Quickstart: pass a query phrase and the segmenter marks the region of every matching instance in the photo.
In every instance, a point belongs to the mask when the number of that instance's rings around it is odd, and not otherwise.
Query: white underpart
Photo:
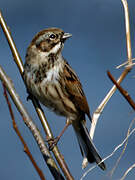
[[[59,63],[60,64],[56,65],[47,72],[47,76],[43,81],[43,83],[49,82],[56,83],[58,78],[59,78],[59,71],[62,70],[62,65]]]

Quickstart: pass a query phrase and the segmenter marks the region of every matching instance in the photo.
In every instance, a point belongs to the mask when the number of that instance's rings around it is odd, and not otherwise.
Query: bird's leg
[[[49,149],[50,151],[54,148],[55,144],[56,146],[61,137],[64,133],[66,129],[67,129],[70,124],[72,124],[71,120],[67,119],[66,124],[60,134],[55,138],[47,139],[47,141],[49,144]]]

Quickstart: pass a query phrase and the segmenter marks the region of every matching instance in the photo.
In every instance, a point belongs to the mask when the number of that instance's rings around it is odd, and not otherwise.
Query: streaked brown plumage
[[[42,31],[37,34],[33,39],[30,45],[27,50],[26,61],[24,67],[24,79],[27,86],[28,92],[34,96],[43,104],[57,114],[67,117],[67,124],[72,124],[76,133],[81,150],[83,156],[87,158],[89,162],[93,162],[100,163],[102,159],[100,158],[94,145],[92,141],[89,136],[87,129],[85,125],[85,113],[91,121],[89,107],[79,79],[74,71],[62,56],[61,52],[64,45],[65,40],[71,36],[69,33],[65,33],[61,29],[55,28],[50,28]],[[106,165],[102,162],[99,166],[104,170]]]

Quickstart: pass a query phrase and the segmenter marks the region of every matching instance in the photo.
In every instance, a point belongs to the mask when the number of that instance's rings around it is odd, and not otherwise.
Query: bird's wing
[[[90,120],[91,120],[89,108],[85,95],[83,91],[82,86],[79,79],[68,63],[65,60],[64,73],[63,71],[64,81],[65,91],[67,92],[68,98],[72,101],[76,108],[82,112],[86,113]]]

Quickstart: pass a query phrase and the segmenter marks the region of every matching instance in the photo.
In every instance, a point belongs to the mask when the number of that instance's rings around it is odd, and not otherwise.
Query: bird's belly
[[[39,84],[37,84],[32,87],[35,87],[31,89],[31,93],[44,105],[52,111],[59,115],[69,117],[76,117],[77,112],[75,107],[73,103],[66,97],[65,96],[62,92],[60,86],[58,82],[54,83],[48,82],[45,83],[43,82]]]

